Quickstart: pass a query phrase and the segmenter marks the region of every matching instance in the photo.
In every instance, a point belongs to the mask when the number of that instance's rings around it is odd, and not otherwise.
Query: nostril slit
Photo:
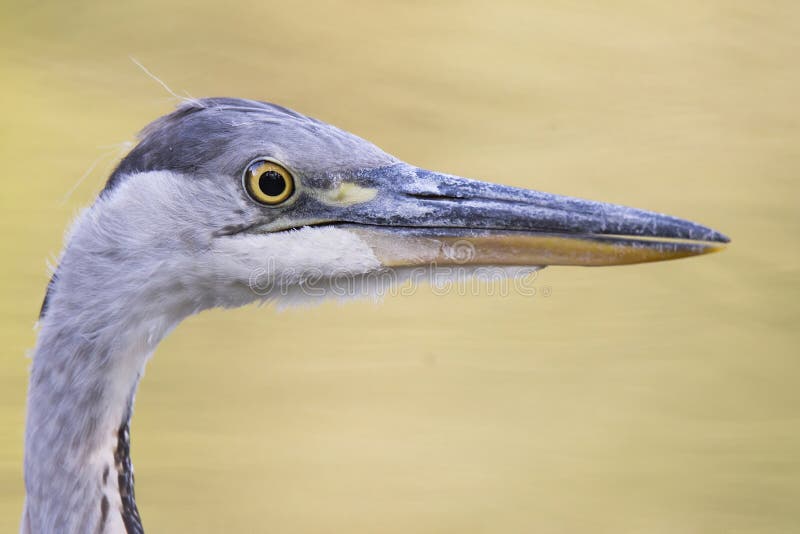
[[[459,198],[454,196],[442,194],[432,193],[407,193],[407,196],[414,198],[425,200],[455,200]]]

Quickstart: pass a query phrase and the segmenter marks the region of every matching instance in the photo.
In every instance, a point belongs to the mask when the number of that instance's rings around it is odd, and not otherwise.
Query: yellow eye
[[[257,160],[249,165],[245,172],[243,180],[245,189],[250,197],[257,202],[267,205],[277,205],[283,203],[291,197],[295,189],[294,180],[288,170],[273,161],[265,160]]]

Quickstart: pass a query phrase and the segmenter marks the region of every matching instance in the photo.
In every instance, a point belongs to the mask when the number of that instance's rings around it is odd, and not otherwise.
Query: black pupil
[[[287,186],[285,178],[279,173],[273,170],[270,170],[263,173],[259,178],[259,188],[266,196],[279,196],[284,192]]]

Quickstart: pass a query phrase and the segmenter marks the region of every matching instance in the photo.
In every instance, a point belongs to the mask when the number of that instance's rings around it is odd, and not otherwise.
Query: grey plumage
[[[112,190],[125,176],[146,171],[168,170],[191,175],[214,175],[239,176],[243,163],[263,154],[274,154],[277,158],[312,180],[321,169],[329,171],[375,167],[398,161],[373,145],[347,132],[278,105],[256,101],[230,98],[211,98],[184,102],[176,111],[153,122],[141,132],[139,144],[127,155],[107,181],[104,191]]]
[[[368,168],[395,163],[396,159],[373,145],[349,133],[276,104],[233,98],[208,98],[185,101],[173,112],[152,122],[140,132],[138,144],[131,150],[110,175],[100,195],[107,195],[129,176],[152,171],[170,171],[189,179],[201,178],[238,180],[243,164],[262,154],[274,154],[305,176],[310,185],[316,182],[320,168],[330,172],[352,168]],[[51,295],[57,284],[57,269],[49,283],[40,311],[40,318],[44,317]]]

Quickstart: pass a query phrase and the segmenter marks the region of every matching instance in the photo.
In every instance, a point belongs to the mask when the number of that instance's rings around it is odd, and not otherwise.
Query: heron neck
[[[136,389],[147,359],[160,341],[188,312],[167,302],[159,302],[157,313],[152,304],[155,280],[143,274],[139,284],[125,284],[131,291],[117,291],[114,298],[92,298],[80,289],[88,287],[85,273],[66,256],[62,262],[47,313],[42,320],[30,374],[25,451],[26,508],[23,523],[30,532],[142,532],[133,490],[133,475],[130,457],[129,425]],[[113,274],[93,271],[91,285],[96,288],[110,286]]]
[[[34,354],[30,377],[25,456],[26,508],[24,520],[31,526],[31,532],[87,532],[90,526],[92,532],[139,532],[141,528],[133,490],[133,474],[131,462],[129,425],[136,388],[147,358],[168,328],[164,327],[154,329],[152,324],[136,324],[135,320],[108,325],[101,332],[80,320],[92,315],[98,319],[106,315],[100,309],[93,314],[72,314],[54,305],[45,318]]]
[[[137,532],[141,530],[133,497],[133,480],[129,457],[128,428],[136,389],[147,359],[165,335],[185,317],[212,306],[239,306],[257,298],[248,283],[252,268],[228,255],[216,256],[211,252],[215,235],[204,221],[219,211],[213,208],[192,210],[186,207],[195,197],[186,193],[185,178],[167,170],[134,174],[98,198],[74,223],[47,297],[31,367],[26,428],[25,461],[26,506],[23,521],[23,532]],[[239,269],[237,277],[230,277],[231,265]]]

